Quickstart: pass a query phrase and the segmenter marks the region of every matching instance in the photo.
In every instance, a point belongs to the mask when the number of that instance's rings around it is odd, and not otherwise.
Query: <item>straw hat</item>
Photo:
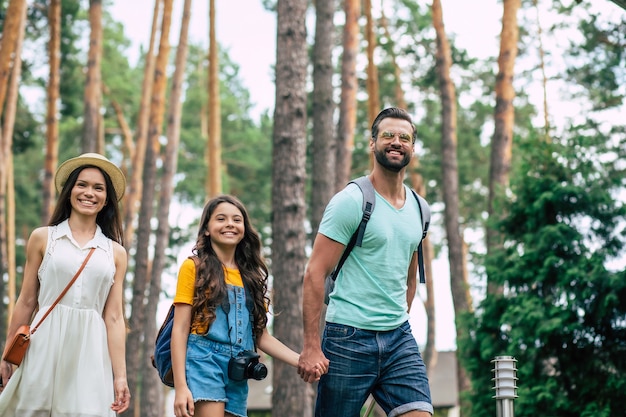
[[[86,153],[68,160],[61,164],[58,168],[55,175],[55,185],[57,192],[60,192],[71,173],[76,169],[82,166],[89,165],[96,166],[109,175],[115,191],[118,201],[122,198],[125,192],[126,184],[125,176],[119,168],[102,155],[95,153]]]

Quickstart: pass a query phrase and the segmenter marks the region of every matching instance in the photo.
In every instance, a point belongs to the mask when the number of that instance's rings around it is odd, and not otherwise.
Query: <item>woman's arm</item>
[[[47,227],[42,227],[34,230],[31,234],[27,243],[26,250],[26,258],[22,286],[18,297],[15,306],[7,332],[7,341],[5,345],[6,350],[15,333],[20,326],[30,323],[34,312],[38,303],[37,299],[39,290],[38,270],[42,262],[46,247],[48,235]],[[0,363],[0,376],[2,379],[2,386],[6,385],[13,372],[13,366],[2,359]]]
[[[103,314],[103,318],[107,331],[107,337],[109,352],[112,364],[114,379],[115,402],[112,404],[111,408],[118,413],[125,411],[129,406],[130,402],[130,394],[127,381],[125,353],[126,334],[127,330],[124,312],[123,298],[124,280],[127,268],[128,256],[126,250],[115,241],[113,245],[114,250],[115,270],[114,282],[106,302]]]

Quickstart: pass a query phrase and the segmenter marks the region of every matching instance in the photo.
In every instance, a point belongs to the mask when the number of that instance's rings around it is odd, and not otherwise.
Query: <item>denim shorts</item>
[[[370,393],[389,417],[394,417],[415,410],[426,411],[433,414],[427,372],[409,324],[406,322],[392,331],[370,331],[333,323],[326,323],[322,344],[323,352],[330,362],[328,373],[322,376],[319,382],[315,413],[315,417],[359,417],[362,408]]]
[[[247,417],[247,408],[248,386],[247,380],[241,381],[233,381],[228,378],[228,364],[231,357],[231,345],[215,342],[201,335],[190,334],[187,345],[186,368],[186,380],[193,397],[194,402],[203,401],[224,402],[226,411],[236,416]],[[239,352],[232,352],[233,356]]]

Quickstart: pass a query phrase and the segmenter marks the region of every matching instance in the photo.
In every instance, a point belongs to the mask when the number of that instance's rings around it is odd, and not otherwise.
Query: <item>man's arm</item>
[[[316,366],[319,362],[328,365],[328,361],[324,356],[321,350],[320,339],[320,326],[321,314],[324,296],[324,283],[326,278],[332,271],[338,262],[345,248],[344,245],[318,233],[314,242],[313,250],[304,275],[303,288],[303,298],[302,302],[303,314],[304,343],[298,366],[298,372],[303,379],[309,383],[315,376]]]
[[[407,300],[408,312],[410,312],[412,304],[416,294],[417,284],[418,257],[417,252],[414,252],[409,266],[407,280]]]

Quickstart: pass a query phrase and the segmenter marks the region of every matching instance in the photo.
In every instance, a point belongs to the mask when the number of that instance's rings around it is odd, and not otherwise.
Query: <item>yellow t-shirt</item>
[[[173,302],[193,305],[193,301],[195,290],[196,269],[194,261],[191,259],[187,258],[181,266],[179,271],[176,292]],[[243,282],[239,269],[225,268],[225,282],[228,284],[239,287],[243,287]],[[194,323],[192,325],[192,333],[197,334],[205,334],[208,329],[207,328],[206,323]]]

